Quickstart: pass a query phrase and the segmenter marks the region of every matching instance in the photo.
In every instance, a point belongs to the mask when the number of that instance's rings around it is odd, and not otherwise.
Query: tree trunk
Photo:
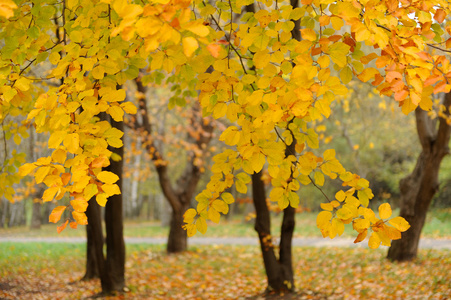
[[[189,208],[189,203],[184,203],[180,201],[182,204],[179,209],[172,209],[171,219],[170,224],[170,230],[168,238],[167,249],[167,253],[175,253],[182,252],[187,250],[187,235],[186,231],[182,227],[184,223],[183,220],[183,215],[185,211]]]
[[[125,287],[125,245],[123,235],[123,201],[122,194],[114,195],[109,198],[105,207],[106,242],[107,248],[106,266],[105,266],[109,279],[106,283],[102,283],[102,290],[107,293],[110,293],[116,291],[122,291]],[[119,161],[115,161],[111,160],[110,166],[107,167],[108,170],[119,176],[119,179],[116,183],[122,191],[123,159]],[[112,127],[124,131],[124,123],[111,120]],[[122,158],[123,158],[124,148],[123,146],[119,148],[110,149]]]
[[[33,200],[32,209],[32,214],[30,226],[31,229],[40,229],[41,227],[41,203],[42,202]]]
[[[32,214],[30,228],[33,229],[40,229],[41,227],[41,210],[42,204],[41,200],[44,190],[42,184],[36,186],[36,193],[34,193],[32,201],[33,201],[32,210]]]
[[[393,241],[387,256],[390,260],[403,261],[408,261],[416,259],[421,232],[425,222],[427,212],[433,197],[439,187],[438,175],[441,162],[445,155],[449,153],[448,145],[450,140],[451,126],[447,124],[445,119],[440,119],[438,129],[436,129],[436,122],[430,119],[426,112],[417,108],[415,112],[418,135],[422,146],[422,151],[417,161],[414,171],[408,176],[400,181],[401,205],[400,216],[406,219],[411,226],[407,231],[402,233],[402,239]],[[451,104],[451,94],[447,93],[444,102],[446,108],[445,115],[449,117],[450,113],[449,108]]]
[[[279,260],[277,259],[275,251],[275,245],[272,245],[270,229],[271,225],[270,214],[266,201],[266,195],[263,182],[261,179],[261,172],[252,175],[252,180],[253,200],[256,212],[255,229],[259,235],[260,245],[268,283],[267,292],[273,291],[279,294],[294,291],[294,280],[292,268],[291,249],[291,243],[292,231],[294,228],[294,209],[289,206],[284,211],[284,217],[282,227],[280,246]]]
[[[87,238],[86,267],[86,272],[82,280],[88,280],[100,277],[100,270],[104,265],[104,261],[103,250],[104,240],[101,220],[101,216],[100,207],[94,198],[92,198],[87,208],[86,213],[88,220],[88,224],[86,227]]]
[[[161,163],[164,159],[163,155],[158,146],[154,144],[151,137],[152,133],[152,127],[149,118],[145,94],[147,90],[140,80],[136,80],[137,89],[140,93],[139,100],[139,114],[136,114],[135,125],[144,137],[143,144],[146,144],[147,150],[151,153],[158,175],[159,183],[164,196],[171,206],[172,210],[170,225],[170,231],[168,239],[167,248],[167,253],[175,253],[187,250],[187,236],[186,232],[182,227],[184,224],[183,219],[183,215],[188,208],[199,181],[202,174],[199,167],[195,162],[195,153],[188,153],[189,159],[182,174],[178,179],[175,185],[173,185],[171,175],[167,165]],[[187,140],[193,142],[202,151],[207,151],[207,146],[212,137],[213,127],[210,122],[207,122],[202,118],[200,106],[197,102],[193,107],[189,126],[197,130],[199,134],[196,138],[188,133]]]

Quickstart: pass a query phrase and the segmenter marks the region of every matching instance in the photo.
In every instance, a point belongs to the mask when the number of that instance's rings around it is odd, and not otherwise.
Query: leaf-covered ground
[[[420,257],[413,263],[391,263],[384,259],[386,251],[355,248],[306,248],[294,248],[297,295],[290,299],[448,299],[451,295],[451,251],[428,250],[420,252]],[[134,245],[127,248],[127,285],[130,292],[108,299],[262,299],[259,295],[264,291],[266,279],[263,271],[259,248],[247,246],[207,246],[192,248],[188,252],[178,255],[166,255],[161,247],[142,245]],[[2,243],[0,247],[0,299],[83,299],[100,292],[100,283],[96,280],[80,282],[84,268],[84,246],[75,244],[24,244]]]

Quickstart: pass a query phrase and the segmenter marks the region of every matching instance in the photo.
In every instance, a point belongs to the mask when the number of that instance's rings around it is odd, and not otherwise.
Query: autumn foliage
[[[254,2],[235,0],[211,4],[201,1],[154,0],[149,1],[103,0],[72,0],[57,2],[50,0],[36,2],[4,0],[0,5],[2,51],[0,62],[0,120],[18,144],[30,123],[40,133],[49,133],[48,147],[54,149],[51,155],[23,165],[23,156],[13,154],[3,165],[0,181],[0,193],[11,199],[12,185],[25,175],[33,174],[37,183],[43,182],[47,187],[43,201],[61,200],[66,193],[71,196],[70,204],[59,206],[51,213],[50,220],[57,223],[66,208],[72,212],[71,220],[86,225],[86,207],[93,198],[103,207],[108,197],[120,193],[116,175],[102,169],[116,158],[107,147],[121,147],[123,133],[97,117],[104,112],[116,121],[122,121],[125,113],[136,114],[136,107],[126,100],[126,82],[138,77],[140,68],[149,73],[140,80],[144,83],[174,84],[174,91],[197,90],[204,115],[227,119],[230,125],[219,137],[229,148],[215,157],[210,182],[196,198],[197,207],[185,213],[185,226],[190,236],[207,230],[207,220],[219,222],[220,214],[226,214],[234,198],[226,190],[234,184],[238,192],[246,193],[251,174],[267,167],[271,180],[270,199],[282,209],[290,205],[297,208],[299,201],[298,191],[302,185],[312,184],[320,188],[328,177],[342,182],[343,189],[321,206],[323,210],[318,216],[317,223],[324,236],[334,237],[342,233],[345,224],[351,224],[358,234],[355,242],[362,241],[370,231],[370,248],[387,245],[409,227],[402,218],[391,218],[391,207],[384,203],[379,209],[379,217],[367,206],[373,195],[368,181],[346,170],[337,159],[333,148],[318,154],[319,141],[315,123],[331,115],[330,104],[339,96],[348,93],[346,85],[355,78],[373,85],[383,95],[392,96],[407,115],[418,106],[425,110],[432,110],[431,94],[451,91],[448,81],[451,76],[449,58],[442,54],[451,48],[451,27],[443,21],[451,9],[447,1],[350,1],[302,0],[294,6],[286,1],[256,1],[257,12],[242,13],[243,7]],[[5,121],[7,117],[21,115],[25,118],[18,128]],[[301,23],[300,41],[291,38],[295,22]],[[286,155],[286,147],[295,141],[295,151]]]

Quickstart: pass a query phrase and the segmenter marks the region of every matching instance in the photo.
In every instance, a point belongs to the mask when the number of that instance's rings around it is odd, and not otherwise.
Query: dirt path
[[[293,238],[293,246],[333,247],[367,247],[367,242],[356,244],[353,243],[353,239],[345,238],[325,239],[324,238],[312,238]],[[250,237],[205,237],[199,238],[195,237],[189,239],[188,243],[191,245],[258,245],[258,239]],[[64,243],[82,243],[86,241],[86,238],[42,237],[31,238],[29,237],[0,237],[0,243],[5,242],[35,242]],[[420,241],[420,248],[429,249],[451,249],[451,239],[443,239],[439,240],[426,238]],[[160,237],[150,238],[152,237],[126,237],[125,240],[127,244],[165,244],[167,239]]]

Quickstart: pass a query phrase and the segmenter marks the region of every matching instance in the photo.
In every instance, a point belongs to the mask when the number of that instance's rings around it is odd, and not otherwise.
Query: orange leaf
[[[66,206],[58,206],[56,207],[55,207],[49,217],[49,222],[56,223],[60,220],[62,214],[66,208]]]
[[[354,243],[357,243],[362,241],[366,238],[367,234],[367,229],[365,229],[365,230],[358,234],[357,238],[354,241]]]
[[[76,229],[78,225],[77,222],[70,222],[69,225],[72,229]]]
[[[61,178],[63,185],[67,185],[69,183],[71,176],[71,174],[69,173],[63,173],[61,176]]]
[[[436,14],[435,12],[434,18],[438,23],[442,23],[444,20],[446,16],[446,12],[445,11],[441,9],[437,9]]]
[[[212,43],[207,46],[207,49],[214,58],[215,58],[219,57],[219,53],[221,49],[221,47],[217,44]]]
[[[60,226],[57,227],[57,232],[59,233],[63,231],[66,227],[69,221],[70,220],[66,220],[65,223]]]

